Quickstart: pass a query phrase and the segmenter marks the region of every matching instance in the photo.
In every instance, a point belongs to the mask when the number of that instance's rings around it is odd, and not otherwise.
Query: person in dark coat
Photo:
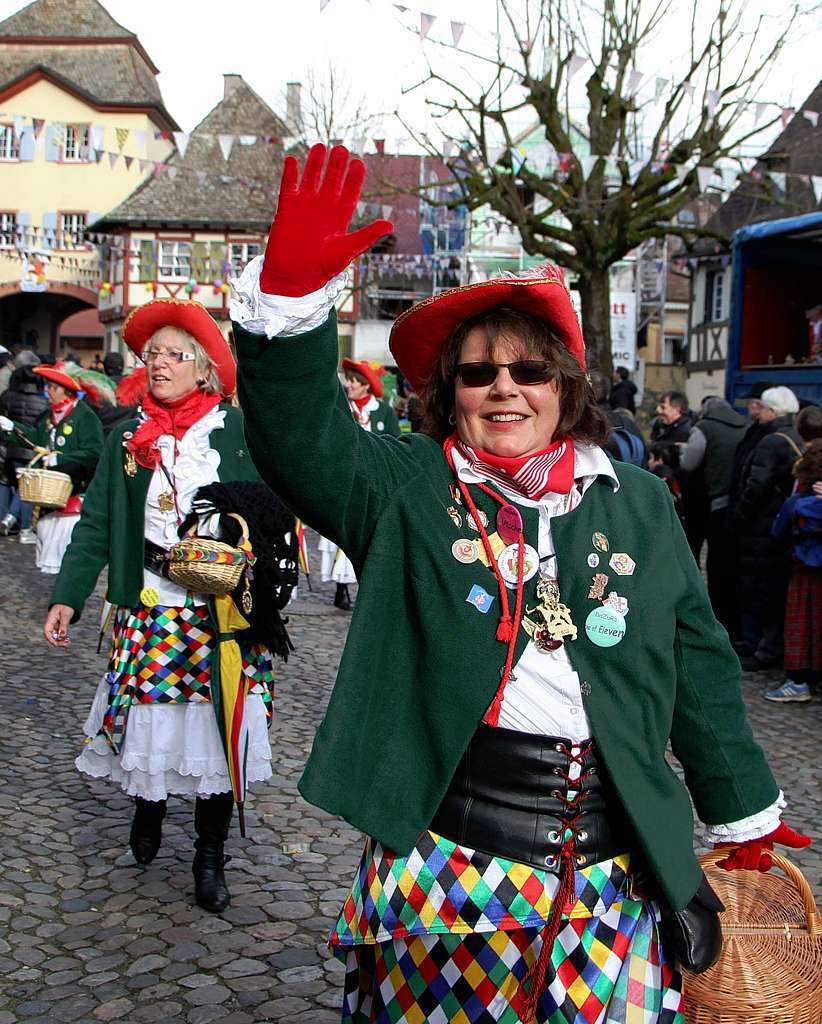
[[[628,414],[626,406],[617,408],[613,406],[613,389],[606,375],[593,369],[589,375],[597,406],[606,417],[612,430],[611,434],[603,446],[610,456],[619,461],[625,461],[622,448],[618,444],[613,432],[617,430],[623,430],[638,438],[642,442],[643,456],[642,462],[643,468],[647,468],[647,455],[645,441],[640,430],[632,416]]]
[[[757,643],[752,654],[741,658],[743,668],[753,671],[782,666],[783,632],[787,590],[791,572],[790,552],[787,543],[772,536],[772,524],[793,488],[792,467],[802,451],[801,441],[793,425],[793,416],[798,410],[798,400],[790,389],[781,386],[768,389],[762,395],[759,417],[763,435],[745,462],[740,479],[739,496],[731,520],[731,527],[736,532],[739,557],[737,582],[738,606],[746,635]]]
[[[680,465],[680,451],[687,442],[694,424],[694,418],[689,408],[687,396],[682,392],[670,390],[661,393],[657,407],[657,415],[651,429],[651,444],[663,444],[671,450],[670,464],[673,469],[683,497],[683,506],[685,517],[684,525],[688,543],[695,558],[699,563],[702,547],[708,532],[709,504],[702,469],[687,473]]]
[[[637,391],[637,385],[629,379],[629,370],[623,366],[615,367],[614,376],[614,383],[610,395],[610,405],[612,409],[625,409],[633,415],[636,413],[635,398]]]
[[[737,635],[733,548],[727,522],[728,498],[736,450],[745,432],[746,419],[719,396],[710,396],[703,401],[701,414],[690,435],[686,446],[680,449],[680,468],[689,474],[701,468],[710,505],[707,535],[708,546],[706,564],[709,594],[714,612],[731,636]]]
[[[8,389],[0,396],[0,414],[27,426],[34,426],[49,407],[49,402],[44,393],[42,380],[33,373],[32,366],[39,362],[37,356],[29,350],[24,350],[17,356]],[[0,485],[0,534],[9,535],[19,526],[19,542],[26,544],[37,543],[32,527],[33,506],[20,500],[16,473],[29,462],[33,453],[31,447],[11,441],[6,442],[3,470],[4,484]]]

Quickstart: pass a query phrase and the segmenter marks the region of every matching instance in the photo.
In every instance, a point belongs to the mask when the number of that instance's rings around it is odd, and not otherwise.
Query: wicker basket
[[[185,538],[170,548],[168,574],[171,581],[190,591],[214,595],[222,595],[236,589],[249,562],[249,553],[242,548],[248,546],[248,528],[244,518],[232,513],[232,517],[238,520],[242,529],[241,547],[237,548],[223,542],[196,536],[192,527]]]
[[[18,470],[17,478],[20,496],[21,500],[45,508],[63,508],[71,495],[72,489],[72,481],[70,475],[57,471],[30,467]]]
[[[822,924],[810,887],[798,867],[778,853],[773,854],[774,863],[788,876],[742,870],[726,871],[714,865],[729,852],[719,850],[701,858],[710,882],[727,909],[722,918],[724,941],[722,955],[711,969],[700,975],[685,974],[686,1017],[689,1024],[819,1024],[822,1019]]]

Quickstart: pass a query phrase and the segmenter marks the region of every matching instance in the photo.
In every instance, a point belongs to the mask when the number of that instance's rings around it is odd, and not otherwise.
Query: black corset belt
[[[429,828],[437,834],[467,847],[559,874],[563,859],[570,858],[578,869],[635,849],[635,840],[617,796],[598,759],[593,740],[574,745],[568,739],[540,736],[480,725],[463,757]]]
[[[164,578],[168,578],[168,551],[145,538],[144,543],[144,567],[155,574]]]

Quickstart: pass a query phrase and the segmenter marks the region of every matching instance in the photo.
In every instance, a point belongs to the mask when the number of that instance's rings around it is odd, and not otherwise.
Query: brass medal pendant
[[[539,650],[547,653],[558,649],[566,639],[577,640],[577,629],[572,620],[569,608],[560,601],[559,587],[556,581],[540,579],[536,591],[538,603],[535,607],[526,607],[526,614],[522,620],[522,627],[531,638]],[[539,614],[539,618],[528,618],[535,613]]]
[[[125,473],[130,477],[135,477],[138,469],[138,465],[135,457],[133,453],[127,451],[125,459]]]
[[[175,506],[174,493],[171,491],[166,491],[158,495],[158,505],[161,512],[167,513],[175,511]]]
[[[253,601],[251,593],[249,589],[245,589],[242,595],[241,602],[243,611],[247,616],[251,613],[253,606]]]

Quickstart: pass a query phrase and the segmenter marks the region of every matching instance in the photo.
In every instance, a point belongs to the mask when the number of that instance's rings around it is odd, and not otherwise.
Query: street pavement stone
[[[279,671],[272,738],[275,777],[253,788],[247,801],[247,839],[232,830],[228,874],[233,904],[222,916],[210,916],[193,903],[191,868],[193,829],[191,801],[170,799],[161,852],[148,869],[137,866],[127,846],[132,801],[109,783],[80,776],[73,763],[82,741],[81,727],[106,658],[96,652],[101,585],[81,621],[70,628],[74,646],[68,654],[48,648],[40,634],[52,580],[34,569],[32,548],[0,538],[0,722],[0,961],[0,1024],[97,1024],[104,1021],[164,1022],[170,1024],[325,1024],[339,1019],[343,966],[331,956],[325,944],[361,853],[362,835],[342,821],[302,801],[296,785],[329,696],[350,618],[332,607],[333,586],[315,581],[312,593],[301,579],[299,597],[289,608],[290,632],[297,650]],[[818,754],[822,704],[770,705],[760,696],[778,674],[745,675],[743,689],[753,728],[789,801],[788,822],[814,835],[817,845],[793,855],[817,893],[822,892],[822,836],[819,832],[822,772]]]

